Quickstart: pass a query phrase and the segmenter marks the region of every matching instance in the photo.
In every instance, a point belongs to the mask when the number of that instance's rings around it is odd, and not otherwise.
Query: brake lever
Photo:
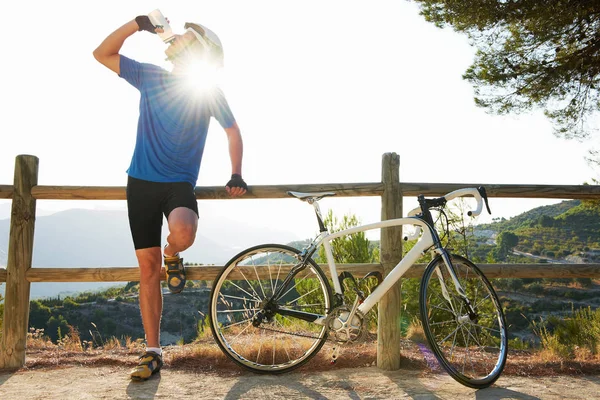
[[[477,189],[479,193],[484,200],[486,208],[489,214],[491,215],[491,213],[488,201],[487,193],[485,187],[481,186],[477,188]]]

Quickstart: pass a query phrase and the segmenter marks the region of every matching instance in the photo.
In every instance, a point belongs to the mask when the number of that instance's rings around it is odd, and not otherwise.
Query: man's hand
[[[151,22],[148,16],[146,15],[140,15],[135,18],[136,23],[137,23],[139,28],[138,31],[147,31],[151,33],[156,34],[156,29],[157,29]]]
[[[226,185],[226,190],[230,196],[235,197],[245,194],[248,188],[245,182],[239,174],[232,174],[230,181]]]

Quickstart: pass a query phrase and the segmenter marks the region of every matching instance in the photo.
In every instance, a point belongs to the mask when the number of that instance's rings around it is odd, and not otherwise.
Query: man
[[[138,31],[162,32],[161,27],[154,27],[147,16],[138,16],[109,35],[93,53],[97,61],[116,73],[140,91],[140,109],[135,150],[128,170],[127,199],[129,222],[140,270],[140,308],[146,339],[146,353],[140,357],[140,364],[131,371],[131,379],[146,380],[163,366],[160,344],[160,322],[163,304],[160,284],[161,266],[164,260],[169,290],[178,294],[185,286],[185,271],[180,254],[194,243],[198,222],[197,200],[194,193],[210,119],[214,117],[224,129],[228,139],[233,176],[226,186],[227,193],[234,197],[246,194],[247,186],[241,176],[243,145],[239,128],[223,94],[216,86],[204,85],[202,90],[190,84],[188,77],[202,73],[190,68],[199,61],[218,67],[222,65],[222,49],[216,35],[199,24],[186,24],[186,33],[175,36],[165,52],[174,67],[171,72],[151,64],[140,63],[119,54],[124,41]],[[163,215],[167,218],[169,233],[161,261],[161,229]]]

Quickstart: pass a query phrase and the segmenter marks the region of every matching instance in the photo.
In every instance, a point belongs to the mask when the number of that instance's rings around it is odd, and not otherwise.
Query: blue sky
[[[184,22],[200,22],[218,33],[224,46],[226,64],[221,83],[243,133],[245,146],[243,174],[249,185],[374,182],[381,179],[381,159],[384,152],[397,152],[401,158],[400,181],[508,184],[581,184],[596,176],[583,159],[592,144],[554,138],[550,125],[540,112],[510,117],[491,116],[474,106],[472,87],[460,78],[473,59],[474,51],[465,37],[448,30],[441,30],[424,21],[414,3],[399,0],[359,1],[175,1],[150,3],[146,1],[104,1],[93,6],[85,2],[10,2],[5,5],[2,75],[3,110],[0,122],[4,138],[0,151],[0,184],[12,184],[15,155],[32,153],[40,158],[40,185],[123,186],[134,144],[139,94],[132,87],[92,59],[92,51],[109,33],[137,15],[160,8],[176,31],[182,31]],[[201,201],[200,211],[255,224],[258,228],[281,224],[305,238],[317,231],[310,209],[294,200]],[[217,123],[211,125],[198,185],[224,185],[231,174],[225,136]],[[138,60],[164,65],[164,45],[157,37],[141,31],[127,41],[121,53]],[[333,207],[337,214],[355,213],[366,223],[378,220],[380,213],[378,198],[324,200],[323,207]],[[493,216],[509,217],[538,205],[552,203],[556,200],[491,199]],[[124,202],[38,201],[38,207],[49,212],[71,207],[124,207]],[[405,200],[405,213],[415,204],[414,198]]]

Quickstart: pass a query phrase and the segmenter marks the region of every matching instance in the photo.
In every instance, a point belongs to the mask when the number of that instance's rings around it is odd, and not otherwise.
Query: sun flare
[[[203,60],[194,60],[187,65],[184,72],[185,78],[185,85],[194,90],[200,92],[205,92],[217,86],[220,82],[220,76],[221,74],[218,68]]]

